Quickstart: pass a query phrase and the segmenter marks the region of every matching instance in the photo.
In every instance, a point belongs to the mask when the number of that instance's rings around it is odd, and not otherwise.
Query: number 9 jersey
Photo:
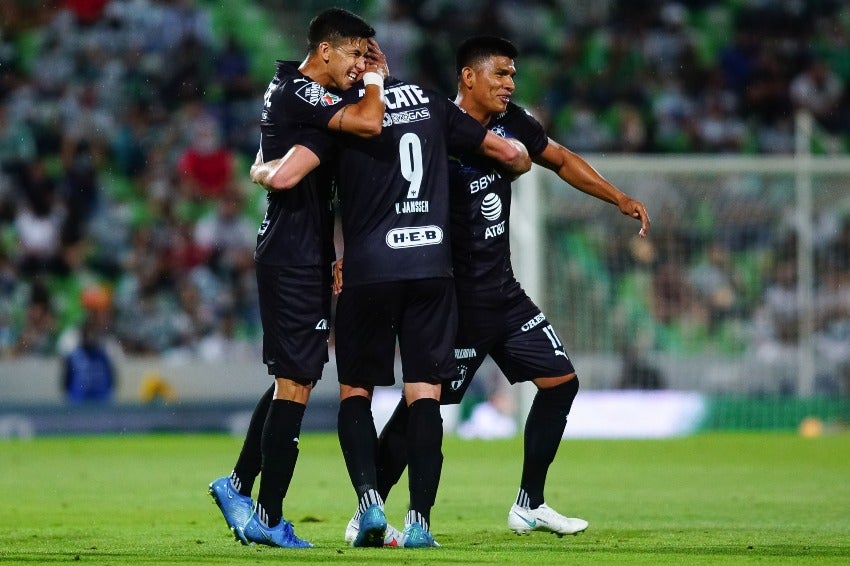
[[[346,287],[381,282],[442,277],[452,277],[449,225],[449,197],[448,152],[472,152],[481,145],[486,134],[485,128],[458,108],[445,96],[389,77],[385,82],[386,107],[381,135],[370,139],[342,136],[338,155],[337,180],[343,231]],[[362,96],[362,89],[352,88],[342,96]]]

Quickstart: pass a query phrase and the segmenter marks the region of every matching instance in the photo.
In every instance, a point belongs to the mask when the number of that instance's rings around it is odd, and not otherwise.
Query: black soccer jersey
[[[511,201],[511,182],[499,172],[493,161],[475,153],[453,154],[449,162],[451,190],[451,229],[454,271],[459,300],[465,301],[483,292],[496,292],[504,296],[518,292],[520,287],[514,276],[510,256],[509,233],[509,220]],[[496,116],[487,127],[496,134],[506,138],[516,138],[524,144],[532,157],[540,154],[548,145],[548,138],[543,127],[524,109],[510,102],[506,111]]]
[[[386,107],[381,135],[370,140],[345,136],[341,139],[337,180],[343,231],[345,265],[344,284],[350,286],[381,282],[452,276],[449,226],[447,151],[470,153],[483,142],[487,130],[442,95],[402,81],[388,79],[385,83]]]
[[[255,260],[262,264],[293,266],[328,266],[334,259],[333,241],[332,170],[323,163],[291,190],[269,191],[267,212],[258,232]],[[277,72],[266,90],[261,118],[261,147],[265,161],[281,158],[295,144],[304,145],[322,158],[335,143],[327,130],[327,123],[342,105],[341,97],[328,91],[319,84],[298,72],[297,63],[277,61]]]

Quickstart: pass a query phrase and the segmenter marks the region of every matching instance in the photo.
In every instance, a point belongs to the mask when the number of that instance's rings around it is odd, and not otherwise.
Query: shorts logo
[[[466,366],[462,365],[458,365],[458,379],[454,380],[450,383],[451,390],[457,391],[461,388],[463,384],[466,379],[468,370]]]
[[[315,82],[309,82],[295,92],[297,96],[312,106],[316,106],[320,104],[323,106],[330,106],[336,104],[341,101],[340,97],[326,91],[322,86]]]
[[[329,329],[329,325],[327,319],[320,319],[315,328],[315,330],[327,330]]]
[[[454,356],[456,360],[467,359],[471,359],[476,357],[477,353],[475,348],[456,348],[454,351]]]
[[[563,345],[560,339],[557,335],[552,325],[548,325],[542,328],[544,333],[549,339],[553,347],[555,357],[562,356],[569,360],[569,357],[564,350]]]
[[[424,246],[438,244],[443,241],[443,231],[439,226],[432,226],[397,228],[389,231],[386,235],[385,239],[386,243],[390,248],[399,249]]]

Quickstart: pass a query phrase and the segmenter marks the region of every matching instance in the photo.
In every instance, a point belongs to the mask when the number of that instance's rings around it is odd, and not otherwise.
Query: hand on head
[[[368,45],[367,52],[365,56],[366,62],[366,71],[378,72],[384,78],[390,75],[385,54],[381,50],[379,45],[374,38],[369,38],[367,41]]]

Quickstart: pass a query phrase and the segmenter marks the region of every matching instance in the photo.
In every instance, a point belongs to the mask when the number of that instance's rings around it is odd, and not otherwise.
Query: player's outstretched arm
[[[283,157],[267,162],[263,161],[262,149],[258,151],[255,160],[250,169],[250,175],[251,181],[258,184],[267,190],[286,190],[295,187],[307,174],[318,166],[320,162],[319,157],[312,151],[303,145],[294,145]]]
[[[534,162],[555,172],[562,179],[574,187],[594,197],[616,205],[623,214],[639,220],[641,224],[639,235],[644,238],[650,229],[650,220],[644,204],[624,193],[604,178],[588,163],[581,157],[550,138],[547,146],[542,153],[535,157]]]
[[[503,138],[494,134],[488,130],[485,138],[478,150],[486,156],[499,162],[505,172],[515,178],[530,170],[532,163],[526,148],[519,140],[512,138]]]

